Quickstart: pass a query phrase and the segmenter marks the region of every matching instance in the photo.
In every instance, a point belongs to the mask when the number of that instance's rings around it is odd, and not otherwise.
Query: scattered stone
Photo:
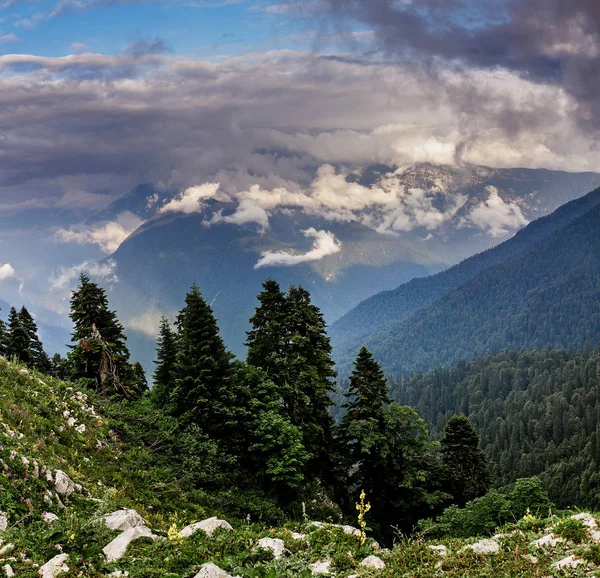
[[[46,523],[51,524],[59,519],[57,515],[53,513],[49,512],[44,512],[41,514],[42,518]]]
[[[579,565],[584,564],[584,560],[573,555],[567,557],[552,564],[552,567],[558,569],[573,569],[578,567]]]
[[[275,559],[280,559],[284,555],[285,546],[283,540],[276,538],[263,538],[258,541],[257,546],[264,549],[272,552]]]
[[[564,539],[558,536],[551,534],[549,534],[531,542],[530,545],[539,548],[554,547],[558,544],[565,541]]]
[[[75,483],[71,480],[67,474],[60,470],[57,470],[55,476],[55,488],[57,493],[68,498],[68,497],[72,495],[75,490]]]
[[[140,538],[148,538],[155,540],[159,537],[152,533],[150,529],[145,526],[136,526],[125,531],[103,548],[103,551],[106,557],[108,563],[110,563],[120,559],[125,553],[130,543]]]
[[[7,529],[8,525],[8,519],[7,515],[3,512],[0,512],[0,531],[4,531]]]
[[[384,569],[386,567],[385,562],[378,557],[373,555],[371,555],[361,561],[360,566],[364,567],[369,568],[380,570]]]
[[[530,554],[527,557],[527,558],[532,564],[536,564],[538,563],[538,559],[537,557]]]
[[[68,554],[61,554],[56,556],[49,561],[40,568],[38,572],[42,578],[53,578],[58,575],[62,573],[69,572],[69,567],[65,563],[68,558]]]
[[[117,570],[109,574],[107,578],[122,578],[130,576],[128,571],[124,571]]]
[[[304,534],[295,532],[292,532],[291,535],[292,539],[297,540],[304,540],[308,537]]]
[[[204,531],[209,536],[213,535],[214,531],[221,528],[232,532],[233,528],[228,522],[218,519],[217,516],[195,523],[189,525],[182,529],[180,533],[180,537],[183,538],[191,537],[200,530]]]
[[[331,560],[322,560],[309,565],[309,569],[310,569],[313,575],[325,574],[329,574],[331,569]]]
[[[76,427],[75,428],[75,429],[78,433],[83,434],[86,430],[86,428],[85,424],[81,424]]]
[[[478,542],[466,546],[462,548],[459,552],[470,550],[477,554],[495,554],[499,553],[500,549],[499,545],[496,541],[488,539],[483,539]]]
[[[14,550],[15,546],[13,543],[8,543],[0,549],[0,555],[4,555],[3,556],[9,553],[13,550]]]
[[[442,557],[446,557],[448,553],[448,550],[446,546],[442,545],[432,545],[428,546],[428,548],[438,555]]]
[[[124,531],[139,526],[146,526],[144,519],[133,509],[123,509],[114,512],[103,517],[102,520],[109,529]]]
[[[193,578],[234,578],[228,573],[212,563],[206,563],[201,567],[200,572]]]
[[[597,522],[592,514],[583,512],[572,516],[571,515],[571,519],[580,521],[591,530],[594,530],[597,526]]]
[[[595,530],[591,530],[589,534],[590,534],[590,538],[593,543],[596,544],[600,544],[600,531]]]
[[[3,567],[6,577],[9,578],[13,578],[15,574],[12,568],[9,564],[7,564]]]

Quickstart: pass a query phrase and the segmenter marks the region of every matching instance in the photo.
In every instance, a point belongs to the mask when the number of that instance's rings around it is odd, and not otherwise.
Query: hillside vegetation
[[[297,518],[274,528],[252,518],[227,516],[231,529],[224,523],[210,535],[202,530],[187,538],[180,535],[182,527],[212,515],[223,516],[225,504],[202,492],[188,492],[176,460],[165,460],[164,429],[158,426],[149,408],[136,407],[137,402],[111,402],[91,394],[83,394],[67,384],[0,359],[1,439],[0,509],[6,513],[8,529],[0,531],[0,565],[6,575],[33,578],[48,561],[56,560],[58,571],[45,568],[46,576],[119,576],[183,578],[236,575],[251,578],[309,577],[325,569],[330,576],[422,577],[443,574],[449,576],[543,576],[558,572],[552,565],[566,559],[564,564],[576,566],[571,575],[589,575],[600,561],[595,532],[582,523],[595,524],[590,516],[575,520],[543,519],[532,514],[504,528],[502,534],[486,541],[448,537],[429,540],[425,537],[398,540],[390,550],[379,550],[369,538],[362,547],[359,531],[332,525],[315,525],[308,520],[314,513],[313,504],[306,504],[306,518],[299,512]],[[102,549],[123,532],[108,528],[101,517],[121,508],[135,508],[154,536],[135,540],[120,559],[108,562]],[[548,523],[558,532],[552,546],[531,543],[544,536]]]
[[[596,343],[600,332],[600,315],[597,305],[600,298],[600,208],[596,207],[518,256],[489,268],[403,321],[390,324],[381,331],[370,334],[364,342],[388,372],[396,375],[428,370],[457,361],[508,348],[580,347],[586,343]]]

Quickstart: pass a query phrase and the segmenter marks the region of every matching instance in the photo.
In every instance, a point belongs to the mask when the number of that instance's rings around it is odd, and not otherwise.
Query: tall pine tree
[[[38,327],[29,311],[23,306],[18,314],[20,325],[27,337],[28,346],[24,352],[22,361],[44,373],[49,373],[51,369],[51,363],[43,348],[42,344],[38,336]]]
[[[445,489],[454,497],[454,501],[460,506],[464,506],[469,501],[486,493],[489,485],[488,463],[485,455],[479,444],[479,437],[468,418],[464,416],[453,416],[446,425],[441,443],[442,462],[444,466]]]
[[[248,362],[263,369],[277,386],[288,418],[292,424],[301,430],[305,447],[312,457],[307,466],[307,473],[311,476],[329,477],[331,471],[332,427],[333,423],[328,410],[331,404],[329,396],[333,388],[334,364],[331,358],[332,349],[326,333],[326,326],[319,308],[312,304],[309,292],[301,287],[290,287],[287,295],[282,294],[277,283],[270,278],[263,285],[263,290],[259,297],[259,306],[251,319],[252,329],[248,334]]]
[[[132,367],[129,363],[129,353],[123,327],[119,322],[114,311],[110,310],[105,291],[84,274],[81,274],[79,287],[72,293],[70,317],[75,327],[72,337],[73,345],[68,355],[68,359],[72,379],[83,379],[98,390],[106,394],[116,393],[129,397],[134,397],[136,393]]]
[[[8,331],[6,352],[8,358],[16,358],[18,361],[26,363],[29,361],[29,333],[23,325],[21,318],[15,307],[11,307],[8,319]]]
[[[207,434],[218,440],[227,428],[230,409],[235,403],[234,396],[229,388],[232,355],[227,351],[218,331],[217,323],[210,307],[203,298],[198,287],[194,284],[186,297],[185,306],[179,313],[176,323],[178,330],[178,353],[174,370],[168,410],[184,424],[196,423]]]
[[[0,355],[5,356],[7,355],[7,342],[8,336],[6,324],[1,318],[0,320]]]
[[[177,359],[177,337],[166,317],[161,318],[159,333],[157,341],[157,358],[155,361],[156,366],[153,377],[153,387],[151,395],[153,402],[157,407],[164,408],[168,403],[171,392],[173,373]]]

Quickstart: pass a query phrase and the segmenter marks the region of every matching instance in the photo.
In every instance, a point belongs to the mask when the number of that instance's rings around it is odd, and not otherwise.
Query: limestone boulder
[[[68,558],[68,554],[61,554],[56,556],[49,561],[45,564],[39,569],[38,574],[43,578],[54,578],[60,574],[69,572],[69,567],[65,564]]]
[[[191,524],[182,529],[180,533],[180,537],[183,538],[191,537],[200,530],[204,531],[209,537],[219,528],[232,531],[233,527],[229,523],[224,520],[221,520],[216,517],[212,517],[203,521]]]
[[[103,517],[102,519],[104,523],[109,529],[116,530],[125,531],[138,526],[146,526],[144,519],[133,509],[123,509],[114,512]]]
[[[153,540],[158,539],[158,536],[154,535],[150,529],[145,526],[136,526],[125,531],[103,548],[104,553],[108,562],[110,563],[120,559],[123,557],[129,545],[134,541],[141,538],[149,538]]]

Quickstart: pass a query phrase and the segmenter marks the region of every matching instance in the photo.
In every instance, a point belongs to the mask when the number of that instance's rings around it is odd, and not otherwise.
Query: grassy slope
[[[360,549],[356,537],[331,528],[318,529],[300,522],[277,528],[240,520],[229,520],[234,527],[234,532],[217,531],[210,539],[201,532],[186,540],[171,540],[167,538],[169,528],[178,528],[218,512],[210,508],[210,497],[204,496],[198,504],[177,488],[177,475],[154,456],[160,440],[148,441],[146,447],[128,445],[114,432],[120,425],[109,415],[107,402],[90,395],[88,400],[67,384],[25,370],[0,359],[0,492],[0,510],[9,513],[9,529],[0,535],[3,544],[13,543],[15,548],[0,557],[0,577],[7,562],[19,577],[32,578],[38,575],[38,567],[62,551],[68,554],[69,576],[100,577],[120,568],[136,578],[155,577],[192,578],[204,562],[212,561],[232,574],[248,577],[283,578],[310,576],[309,564],[319,560],[332,559],[334,576],[358,575],[387,577],[464,576],[540,576],[557,575],[550,565],[573,551],[582,553],[585,547],[566,544],[551,552],[538,552],[528,543],[543,534],[543,530],[512,533],[500,539],[501,551],[499,555],[485,556],[459,551],[468,541],[451,539],[431,542],[424,538],[400,541],[392,550],[378,553],[388,566],[382,571],[369,571],[360,568],[359,561],[372,552],[370,543]],[[145,519],[154,532],[166,538],[153,543],[146,540],[135,542],[121,561],[106,565],[100,549],[117,535],[94,521],[101,515],[123,507],[134,507]],[[83,488],[68,499],[63,498],[64,509],[53,496],[51,504],[44,500],[45,493],[55,485],[46,479],[45,469],[64,471]],[[256,541],[263,537],[278,537],[284,540],[289,556],[274,562],[270,553],[256,548]],[[451,553],[442,560],[427,546],[434,544],[446,544]],[[591,561],[588,567],[570,571],[571,575],[586,575],[597,568]],[[42,512],[56,513],[60,519],[49,526],[42,518]],[[308,534],[307,540],[293,540],[291,529]],[[537,564],[530,561],[529,554],[538,556]],[[76,422],[69,427],[66,422],[72,417]]]

